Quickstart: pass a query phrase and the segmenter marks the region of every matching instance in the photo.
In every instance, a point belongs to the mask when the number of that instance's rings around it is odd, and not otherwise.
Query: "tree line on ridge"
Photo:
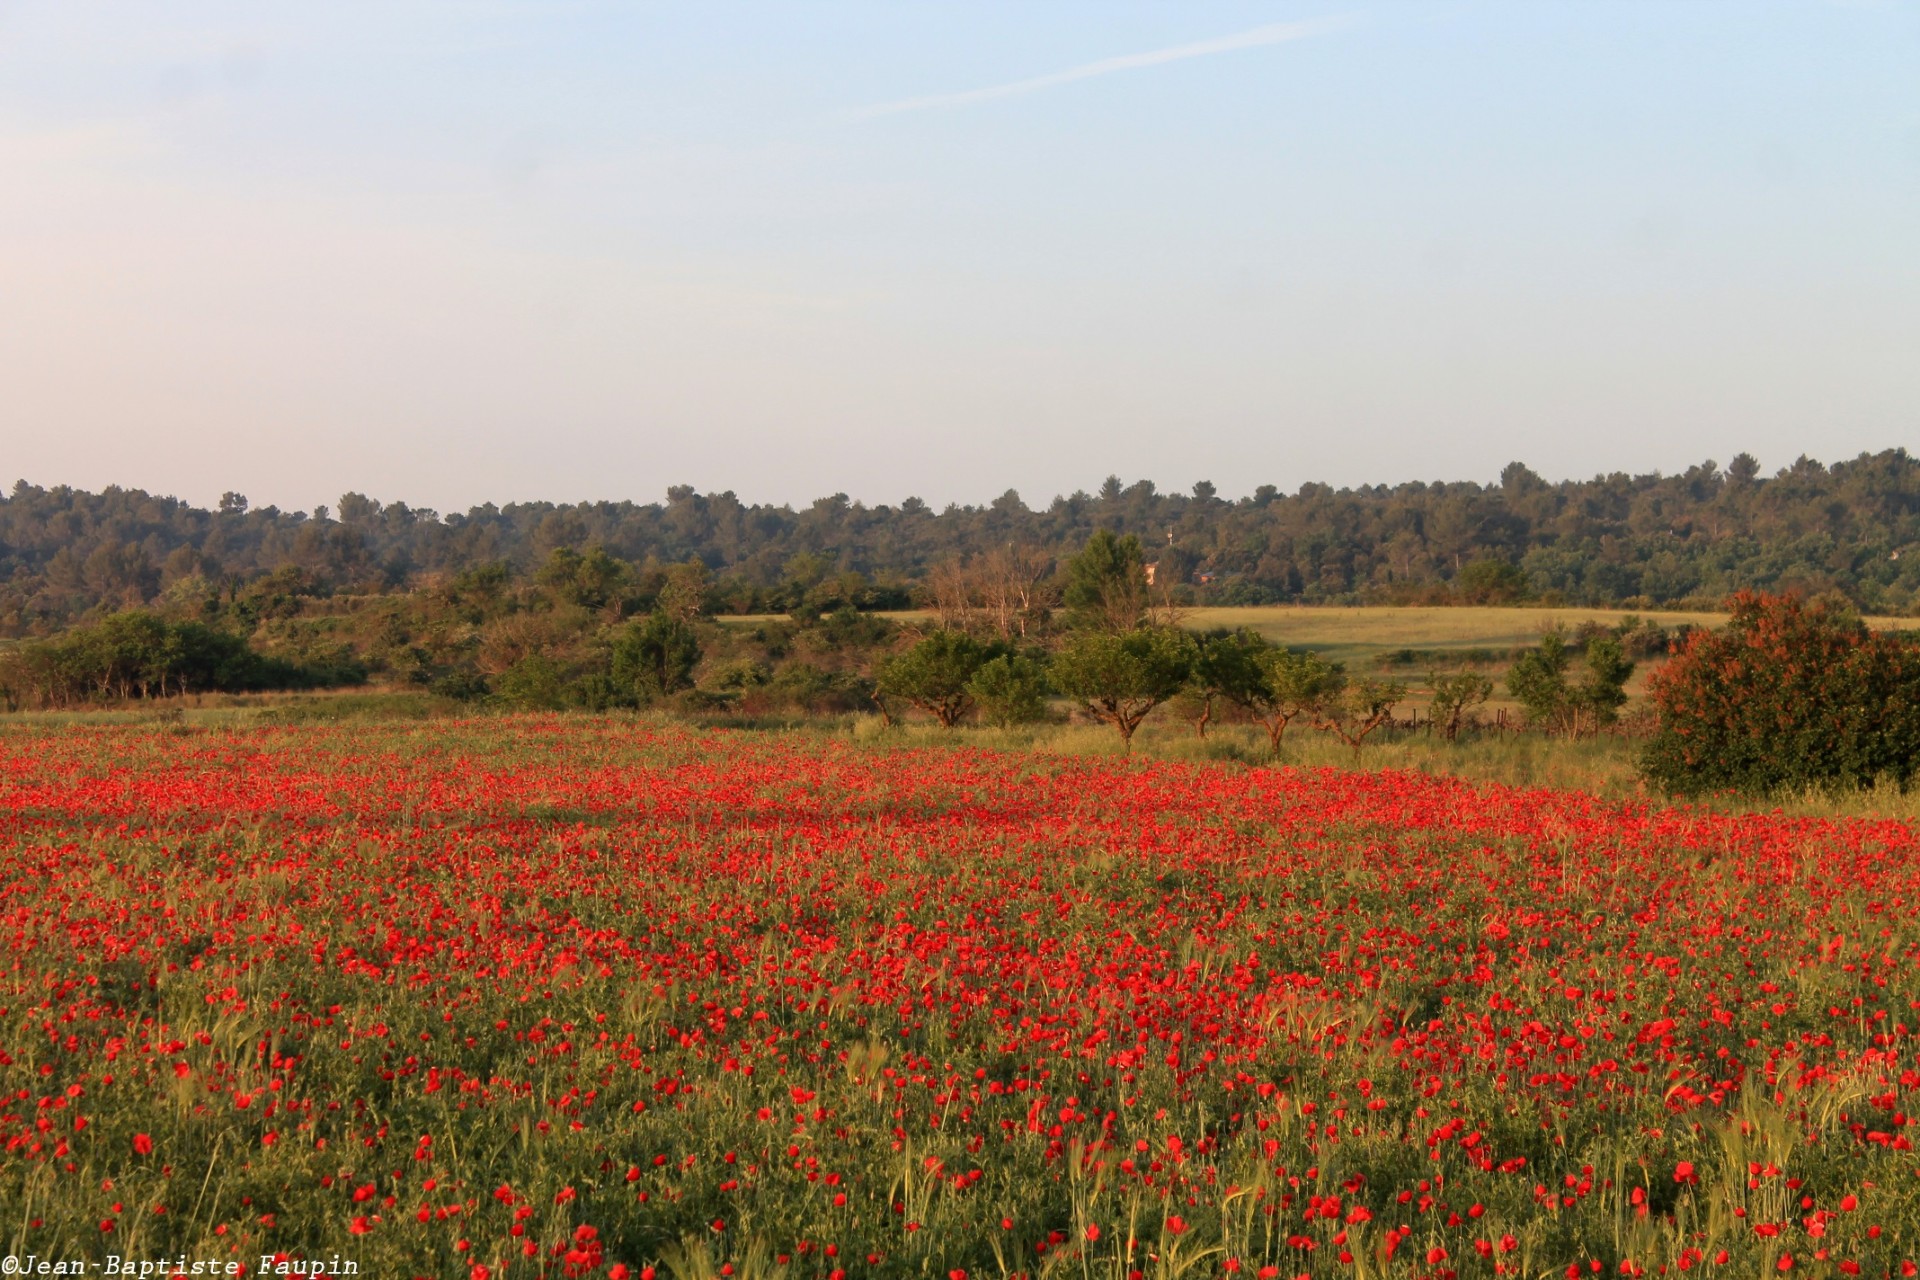
[[[1550,483],[1516,462],[1494,484],[1421,482],[1340,489],[1309,482],[1288,495],[1270,484],[1230,501],[1205,481],[1180,494],[1111,477],[1093,493],[1077,492],[1031,508],[1013,490],[984,505],[934,509],[918,499],[870,506],[834,494],[797,510],[671,486],[664,502],[514,503],[448,514],[348,493],[335,506],[288,513],[230,492],[214,510],[127,488],[92,492],[19,483],[0,499],[0,635],[46,634],[91,616],[219,591],[231,597],[274,574],[294,575],[314,594],[364,595],[409,592],[480,570],[529,579],[559,551],[598,552],[643,573],[697,560],[707,568],[716,609],[737,614],[808,608],[900,609],[930,602],[942,572],[994,554],[1061,563],[1099,528],[1138,538],[1159,582],[1195,603],[1535,603],[1643,607],[1715,604],[1738,589],[1842,595],[1865,613],[1909,613],[1920,603],[1920,463],[1900,448],[1826,465],[1804,457],[1768,476],[1750,454],[1668,475],[1609,475]]]

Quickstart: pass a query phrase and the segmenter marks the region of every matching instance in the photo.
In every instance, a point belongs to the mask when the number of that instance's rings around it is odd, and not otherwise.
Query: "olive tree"
[[[1467,671],[1445,675],[1429,673],[1432,692],[1429,714],[1445,740],[1453,742],[1473,709],[1489,700],[1493,690],[1492,680],[1483,673]]]
[[[1315,727],[1332,734],[1349,747],[1357,759],[1366,738],[1391,719],[1393,708],[1405,697],[1406,687],[1402,682],[1367,678],[1350,681],[1340,674],[1307,710]]]
[[[1128,632],[1084,631],[1074,634],[1055,658],[1052,672],[1055,685],[1092,717],[1114,725],[1129,752],[1134,733],[1150,711],[1179,693],[1188,680],[1195,654],[1194,640],[1183,632],[1161,628],[1139,628]]]
[[[877,674],[876,690],[879,695],[897,697],[930,715],[945,728],[952,729],[973,710],[978,698],[971,684],[984,665],[999,654],[997,650],[958,630],[936,630],[882,663]]]

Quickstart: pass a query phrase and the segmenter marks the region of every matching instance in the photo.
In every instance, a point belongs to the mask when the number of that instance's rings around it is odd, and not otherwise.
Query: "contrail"
[[[1271,24],[1229,35],[1162,49],[1114,57],[1026,79],[971,90],[912,98],[866,107],[850,113],[851,119],[867,119],[922,110],[946,108],[1020,95],[1099,76],[1242,49],[1277,44],[1321,34],[1347,24],[1343,17]]]

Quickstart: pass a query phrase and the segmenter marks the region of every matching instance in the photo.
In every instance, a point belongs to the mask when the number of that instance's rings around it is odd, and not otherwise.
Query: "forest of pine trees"
[[[1176,584],[1201,604],[1538,602],[1641,607],[1718,603],[1736,589],[1842,594],[1867,613],[1906,613],[1920,607],[1920,462],[1898,449],[1828,465],[1803,458],[1767,477],[1751,455],[1664,474],[1549,482],[1515,462],[1494,483],[1412,483],[1339,489],[1311,482],[1286,495],[1269,485],[1240,500],[1221,499],[1205,481],[1182,494],[1110,478],[1093,494],[1078,492],[1032,508],[1013,490],[983,506],[865,505],[835,494],[796,510],[673,486],[663,502],[518,503],[444,514],[349,493],[332,509],[288,513],[229,493],[214,510],[119,487],[96,493],[18,483],[0,502],[0,635],[44,635],[85,619],[183,594],[230,593],[276,574],[308,591],[360,594],[402,591],[480,568],[529,576],[559,549],[597,550],[638,567],[703,561],[721,607],[745,612],[783,608],[825,580],[843,583],[845,601],[859,607],[900,607],[922,600],[938,566],[1012,545],[1049,558],[1072,553],[1099,527],[1140,537],[1161,584]]]

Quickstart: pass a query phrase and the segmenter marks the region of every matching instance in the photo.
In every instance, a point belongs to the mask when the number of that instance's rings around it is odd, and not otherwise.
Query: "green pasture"
[[[1571,630],[1589,622],[1611,627],[1632,616],[1670,629],[1685,625],[1715,627],[1725,621],[1725,614],[1691,612],[1638,612],[1614,609],[1482,607],[1374,607],[1278,606],[1194,609],[1182,621],[1195,630],[1250,627],[1274,643],[1305,649],[1357,666],[1400,651],[1491,651],[1504,658],[1511,650],[1536,644],[1543,634],[1556,627]]]

